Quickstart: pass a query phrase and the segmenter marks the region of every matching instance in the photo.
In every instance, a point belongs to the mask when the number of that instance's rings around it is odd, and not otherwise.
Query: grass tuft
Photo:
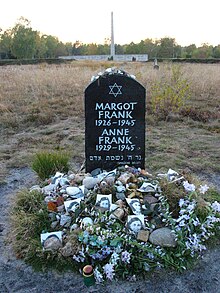
[[[44,180],[52,175],[56,173],[56,171],[67,173],[69,169],[68,165],[69,159],[69,154],[65,152],[60,151],[54,152],[43,151],[36,154],[33,160],[32,166],[33,170],[37,173],[40,178],[40,179]]]
[[[17,257],[23,257],[29,255],[33,249],[33,241],[36,245],[36,243],[39,241],[39,233],[41,233],[43,229],[48,230],[50,223],[49,221],[47,208],[43,201],[44,197],[43,194],[35,191],[31,192],[25,189],[17,194],[17,198],[12,211],[12,230],[13,230],[11,234],[13,238],[13,244]],[[38,240],[37,242],[35,243],[36,240]],[[34,246],[36,248],[35,244]]]

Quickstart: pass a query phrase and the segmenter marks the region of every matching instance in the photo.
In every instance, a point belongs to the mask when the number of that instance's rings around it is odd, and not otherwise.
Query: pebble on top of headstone
[[[120,166],[126,165],[144,169],[145,155],[145,119],[146,97],[146,90],[140,83],[136,81],[134,76],[128,74],[122,70],[109,68],[104,73],[100,73],[96,76],[92,78],[92,82],[88,86],[85,91],[85,143],[86,171],[90,172],[97,168],[108,171]]]

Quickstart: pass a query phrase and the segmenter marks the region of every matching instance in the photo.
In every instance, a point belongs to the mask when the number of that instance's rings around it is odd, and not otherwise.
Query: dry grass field
[[[178,170],[188,168],[195,174],[215,174],[220,173],[220,65],[184,64],[178,65],[181,72],[181,76],[189,82],[191,93],[191,98],[177,113],[167,116],[165,121],[158,113],[153,113],[151,106],[152,87],[155,83],[165,80],[169,80],[173,65],[169,63],[160,63],[160,70],[154,70],[151,63],[144,63],[132,62],[124,63],[81,61],[73,61],[72,63],[60,65],[51,65],[43,64],[39,65],[7,66],[0,67],[0,123],[1,127],[0,150],[0,181],[3,181],[10,168],[30,166],[34,154],[41,150],[52,150],[61,149],[70,152],[72,169],[77,170],[84,161],[84,91],[93,76],[109,67],[116,67],[136,76],[137,80],[147,89],[146,140],[146,169],[152,172],[166,171],[169,167]]]

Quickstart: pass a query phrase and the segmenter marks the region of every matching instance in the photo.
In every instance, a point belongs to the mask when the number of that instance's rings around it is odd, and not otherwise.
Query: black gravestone
[[[85,144],[86,166],[86,171],[89,172],[97,168],[109,171],[121,165],[127,165],[139,168],[144,168],[145,156],[145,104],[146,92],[144,87],[128,74],[119,70],[108,71],[96,78],[85,90]]]

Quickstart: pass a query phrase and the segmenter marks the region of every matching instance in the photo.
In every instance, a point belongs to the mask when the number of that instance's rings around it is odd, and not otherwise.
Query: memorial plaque
[[[121,165],[128,165],[130,166],[144,168],[145,156],[145,103],[146,93],[145,89],[142,85],[129,75],[120,71],[115,71],[98,76],[85,90],[85,144],[86,166],[86,171],[90,172],[96,168],[100,168],[107,171],[111,170]]]

